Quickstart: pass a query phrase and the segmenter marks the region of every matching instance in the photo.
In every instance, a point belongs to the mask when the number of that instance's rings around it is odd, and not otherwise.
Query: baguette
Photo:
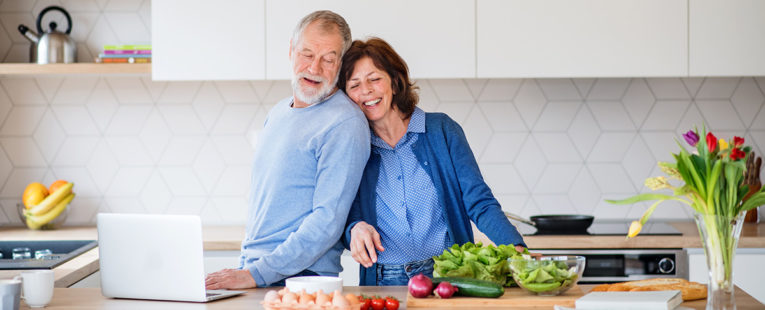
[[[684,301],[707,298],[707,289],[706,285],[677,278],[656,278],[650,279],[633,281],[610,284],[604,284],[594,287],[592,291],[650,291],[673,290],[680,290]]]
[[[613,284],[601,284],[596,286],[590,291],[599,292],[608,291],[609,287]]]

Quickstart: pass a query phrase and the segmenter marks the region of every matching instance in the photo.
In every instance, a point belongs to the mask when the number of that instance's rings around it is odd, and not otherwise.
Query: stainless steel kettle
[[[72,63],[76,62],[76,46],[75,42],[69,35],[72,29],[72,23],[71,18],[68,12],[59,6],[49,6],[42,10],[37,18],[36,25],[39,36],[23,24],[18,26],[18,31],[33,43],[30,49],[30,62],[39,64],[58,63]],[[65,32],[61,32],[56,29],[58,26],[56,22],[49,23],[49,32],[43,32],[41,23],[44,15],[49,12],[54,11],[60,11],[66,18],[68,26]]]

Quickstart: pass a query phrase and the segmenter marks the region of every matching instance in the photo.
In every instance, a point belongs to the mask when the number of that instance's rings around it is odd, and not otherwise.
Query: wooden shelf
[[[44,64],[44,65],[25,63],[0,63],[0,75],[24,75],[47,74],[147,74],[151,73],[151,63],[139,64],[87,63],[61,64]]]

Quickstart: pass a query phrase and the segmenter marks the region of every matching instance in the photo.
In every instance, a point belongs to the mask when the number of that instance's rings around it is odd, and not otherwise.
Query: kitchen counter
[[[116,299],[104,298],[101,293],[99,288],[56,288],[52,302],[45,308],[50,310],[69,309],[163,309],[264,309],[260,303],[268,289],[251,289],[242,295],[208,303],[196,303],[138,300]],[[406,309],[405,302],[407,293],[405,286],[396,286],[392,287],[345,287],[343,293],[388,296],[394,296],[401,301],[402,309]],[[735,292],[737,309],[763,309],[765,306],[737,287]],[[682,306],[694,309],[705,309],[706,299],[684,302]],[[583,294],[590,291],[594,285],[580,285]],[[30,309],[23,301],[21,309]],[[438,308],[443,310],[452,309],[467,309],[465,308]],[[538,308],[519,308],[514,309],[540,309]],[[510,290],[521,290],[518,288],[510,288]]]
[[[639,235],[634,238],[628,239],[624,236],[581,235],[529,236],[524,236],[524,240],[531,249],[591,249],[598,248],[602,249],[659,248],[701,248],[702,244],[695,221],[686,221],[682,222],[667,222],[683,234],[672,236],[652,235]],[[737,248],[765,248],[765,223],[752,224],[746,223],[742,229],[741,237]],[[476,242],[491,243],[486,236],[474,229]]]
[[[674,222],[670,223],[684,235],[680,236],[639,236],[628,240],[622,236],[524,236],[525,240],[531,248],[545,249],[600,248],[702,248],[695,222]],[[2,227],[0,231],[0,241],[7,240],[93,240],[97,239],[97,232],[95,227],[65,227],[61,229],[52,231],[35,231],[20,227]],[[98,260],[98,250],[95,248],[55,268],[56,287],[68,287],[99,269]],[[244,234],[244,226],[204,226],[203,231],[204,249],[208,251],[238,251]],[[765,223],[758,224],[745,224],[742,233],[738,248],[765,248]],[[9,278],[16,275],[19,271],[0,271],[0,278]],[[488,244],[488,239],[482,234],[476,231],[476,241],[482,241]]]
[[[97,240],[97,231],[95,227],[65,227],[57,230],[43,231],[30,230],[22,227],[2,227],[0,231],[0,241],[27,240]],[[55,288],[65,288],[72,285],[91,274],[99,270],[98,253],[98,248],[94,248],[54,268]],[[244,233],[244,227],[226,226],[203,228],[203,235],[204,249],[209,251],[222,250],[239,250]],[[0,270],[0,279],[11,278],[19,274],[18,270]]]
[[[631,239],[627,239],[623,236],[594,236],[590,235],[552,236],[523,236],[530,248],[549,249],[563,248],[567,249],[576,248],[701,248],[702,246],[695,223],[691,221],[668,222],[684,235],[679,236],[641,235]],[[93,240],[97,239],[96,227],[66,227],[53,231],[35,231],[20,227],[5,227],[0,229],[0,241],[7,240]],[[204,250],[211,251],[239,250],[244,234],[244,226],[204,226],[203,231]],[[765,248],[765,223],[753,224],[744,224],[738,248]],[[489,242],[486,236],[474,229],[476,241]]]

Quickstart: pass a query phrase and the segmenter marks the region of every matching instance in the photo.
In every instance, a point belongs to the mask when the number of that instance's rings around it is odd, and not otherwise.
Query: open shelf
[[[46,64],[42,65],[29,63],[0,63],[0,75],[24,75],[47,74],[147,74],[151,73],[151,63],[138,64],[110,63],[84,63],[62,64]]]

